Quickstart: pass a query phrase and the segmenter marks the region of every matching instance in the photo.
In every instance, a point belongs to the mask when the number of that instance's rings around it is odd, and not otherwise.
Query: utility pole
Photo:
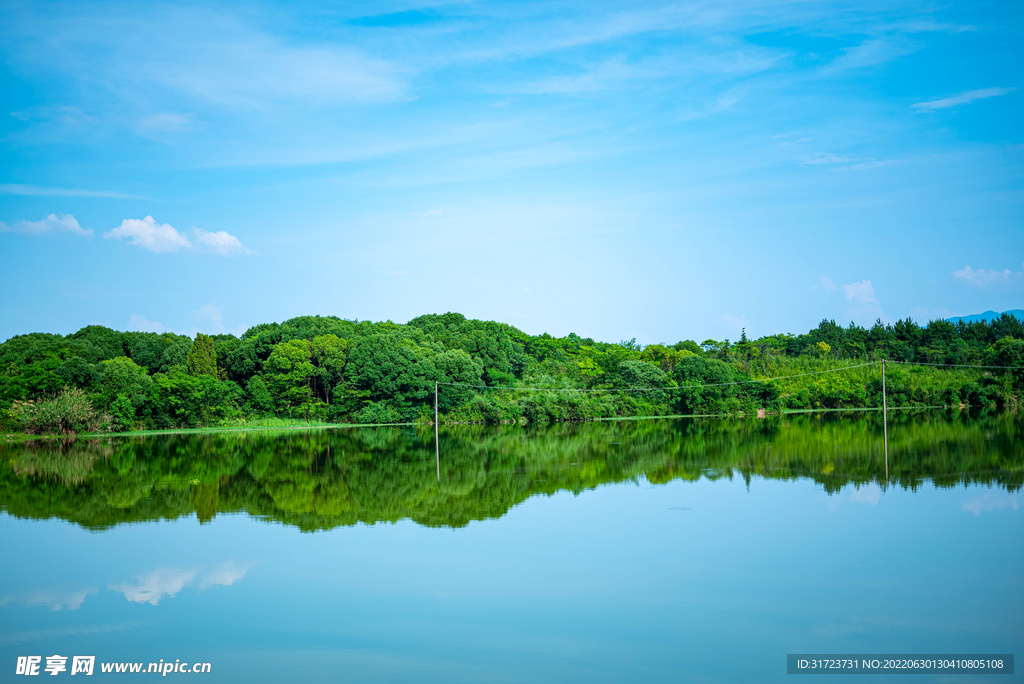
[[[439,455],[438,426],[438,383],[436,380],[435,383],[434,422],[435,430],[435,450],[437,474],[437,481],[440,482]]]
[[[886,479],[888,485],[888,469],[887,446],[887,415],[886,394],[885,371],[885,360],[883,357],[882,364],[882,382],[883,404],[883,434],[884,444],[885,466]]]

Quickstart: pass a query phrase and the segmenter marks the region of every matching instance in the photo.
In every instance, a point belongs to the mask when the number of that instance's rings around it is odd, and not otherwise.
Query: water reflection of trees
[[[580,492],[602,484],[643,479],[653,482],[725,478],[813,479],[832,494],[845,485],[870,483],[914,489],[926,482],[942,487],[973,483],[996,485],[1015,492],[1024,481],[1024,422],[1015,414],[971,416],[965,413],[896,414],[890,418],[888,478],[882,449],[880,417],[874,414],[802,415],[767,420],[642,421],[565,424],[532,428],[468,426],[441,430],[441,483],[436,480],[432,432],[406,428],[168,435],[2,445],[0,449],[0,506],[14,516],[33,518],[60,517],[94,530],[128,522],[178,518],[196,513],[202,523],[219,513],[240,512],[310,530],[405,519],[432,526],[462,526],[473,520],[499,517],[528,497],[565,491]]]

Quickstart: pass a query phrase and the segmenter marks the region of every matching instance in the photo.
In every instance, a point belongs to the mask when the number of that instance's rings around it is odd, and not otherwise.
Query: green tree
[[[663,388],[674,384],[662,369],[648,362],[632,359],[628,359],[620,363],[614,378],[615,387],[624,388]],[[644,399],[648,401],[657,403],[666,402],[670,395],[662,389],[628,393],[629,397]]]
[[[257,376],[250,379],[246,386],[246,392],[248,404],[250,409],[261,415],[273,415],[275,407],[273,398],[267,386],[262,377]]]
[[[667,373],[671,373],[675,366],[684,358],[696,355],[696,353],[688,348],[676,349],[659,344],[654,344],[646,346],[641,355],[641,360],[653,364],[657,366]]]
[[[135,420],[135,408],[129,398],[124,394],[118,394],[114,401],[110,404],[109,411],[110,415],[114,422],[114,427],[119,431],[124,431],[129,430],[133,427]]]
[[[451,349],[435,356],[433,360],[437,373],[436,380],[443,382],[460,383],[456,385],[447,385],[443,387],[438,396],[440,410],[447,411],[452,409],[469,399],[477,390],[463,385],[482,385],[483,364],[481,360],[472,358],[468,353],[460,349]]]
[[[174,367],[168,374],[158,374],[153,378],[159,388],[159,403],[164,412],[167,420],[172,426],[189,427],[197,427],[214,424],[220,420],[240,416],[240,407],[244,399],[244,392],[232,381],[221,381],[207,375],[197,376],[185,373],[181,367]]]
[[[217,356],[213,338],[198,332],[187,356],[187,368],[190,375],[197,376],[208,376],[216,379],[218,375],[217,370]]]
[[[153,381],[144,368],[140,366],[128,357],[122,356],[100,362],[99,367],[100,377],[99,388],[103,406],[111,406],[118,396],[124,396],[132,405],[134,415],[144,408],[148,399]]]
[[[278,411],[292,412],[299,409],[305,404],[313,400],[313,385],[317,370],[312,361],[312,347],[309,341],[300,339],[277,343],[264,365],[264,379],[274,399]]]
[[[406,412],[416,403],[424,403],[433,397],[434,381],[437,376],[436,367],[424,350],[393,335],[373,335],[358,342],[351,352],[346,373],[354,390],[366,392],[366,398],[372,401],[393,401]]]
[[[318,399],[322,398],[325,403],[330,405],[335,386],[342,381],[347,359],[347,342],[333,334],[315,336],[310,343],[310,360],[314,366],[313,390],[315,395]]]

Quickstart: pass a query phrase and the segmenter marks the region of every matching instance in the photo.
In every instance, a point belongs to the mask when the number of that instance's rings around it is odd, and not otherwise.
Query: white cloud
[[[162,323],[155,321],[151,321],[143,315],[133,314],[129,319],[129,330],[141,332],[146,332],[163,333],[166,329]]]
[[[875,295],[870,279],[841,286],[850,305],[847,314],[852,320],[860,324],[869,324],[880,318],[884,317],[879,301]]]
[[[1019,509],[1019,502],[1017,494],[1010,495],[1004,492],[994,492],[990,491],[973,500],[963,504],[962,510],[973,513],[975,516],[979,516],[981,512],[990,512],[996,510],[1000,510],[1011,509],[1015,511]]]
[[[11,225],[6,224],[0,220],[0,232],[14,232],[33,235],[41,235],[63,233],[89,237],[93,234],[92,229],[83,229],[73,215],[69,214],[63,215],[51,214],[39,221],[19,221]]]
[[[77,610],[84,602],[87,596],[97,594],[98,590],[94,586],[81,590],[69,592],[53,590],[39,590],[0,597],[0,608],[13,602],[22,603],[27,606],[36,606],[43,605],[49,607],[53,611],[59,611],[65,607],[71,610]]]
[[[831,279],[825,276],[821,276],[821,287],[825,290],[831,292],[837,289],[835,285]]]
[[[954,271],[953,276],[958,279],[964,280],[977,286],[982,287],[1000,283],[1008,283],[1012,277],[1023,275],[1007,268],[1002,271],[998,271],[984,268],[975,270],[970,265],[966,265],[965,268]]]
[[[225,256],[240,254],[251,254],[236,237],[224,231],[212,232],[193,227],[194,243],[185,235],[169,224],[158,224],[152,216],[147,216],[143,219],[124,219],[119,227],[103,233],[103,238],[127,239],[131,245],[156,253],[173,252],[181,250],[192,250],[197,249]]]
[[[112,590],[123,593],[129,602],[158,604],[164,596],[174,597],[184,588],[190,585],[197,574],[196,570],[185,570],[169,568],[160,568],[151,572],[140,575],[132,582],[124,582],[108,587]],[[229,586],[242,579],[253,564],[241,564],[230,561],[216,566],[202,576],[198,587],[201,591],[214,586]]]
[[[1012,88],[994,87],[969,91],[955,96],[932,101],[918,103],[911,105],[920,111],[933,111],[970,103],[974,101],[1004,95],[1016,89]]]
[[[251,254],[253,253],[242,245],[238,238],[224,231],[209,232],[198,228],[193,228],[194,237],[196,244],[208,251],[224,256],[230,256],[238,254]]]
[[[199,589],[204,590],[213,586],[230,586],[244,577],[252,565],[243,565],[230,561],[216,566],[201,579]]]
[[[134,583],[123,582],[117,585],[111,585],[109,589],[123,593],[128,601],[139,603],[149,603],[156,606],[164,596],[174,597],[184,587],[189,585],[196,574],[195,570],[181,570],[169,568],[161,568],[138,576]]]
[[[103,238],[128,239],[130,245],[139,247],[155,253],[172,252],[182,249],[191,249],[192,245],[186,236],[180,233],[169,224],[157,224],[152,216],[147,216],[143,219],[124,219],[119,227],[103,233]]]

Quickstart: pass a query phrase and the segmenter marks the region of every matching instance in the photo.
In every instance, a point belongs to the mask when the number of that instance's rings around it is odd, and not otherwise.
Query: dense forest
[[[171,333],[121,332],[93,325],[66,336],[37,333],[15,336],[0,345],[0,419],[6,432],[61,433],[242,425],[282,419],[367,424],[431,421],[433,417],[434,382],[444,383],[439,394],[441,421],[479,423],[581,421],[598,418],[669,415],[715,415],[807,409],[879,407],[881,370],[873,361],[1024,366],[1024,323],[1008,314],[990,322],[951,323],[939,320],[922,327],[910,320],[868,328],[825,321],[804,335],[772,335],[758,339],[682,341],[671,345],[599,342],[573,334],[558,339],[547,334],[531,336],[509,325],[451,314],[419,316],[406,324],[346,320],[333,317],[305,317],[255,326],[241,336],[198,334],[195,339]],[[889,406],[1017,406],[1024,386],[1024,370],[946,368],[890,364],[886,373]],[[781,381],[728,384],[798,374],[803,376]],[[851,367],[838,373],[808,374]]]
[[[0,509],[18,517],[40,519],[58,517],[95,531],[126,523],[193,516],[205,523],[220,513],[240,512],[312,531],[347,525],[410,519],[429,526],[461,527],[474,520],[500,517],[526,498],[566,491],[577,493],[609,483],[645,480],[653,484],[684,480],[731,478],[785,480],[812,479],[832,494],[851,484],[911,489],[982,484],[1016,493],[1024,482],[1024,442],[1020,414],[978,409],[969,411],[900,412],[890,416],[888,464],[883,456],[881,415],[818,412],[757,420],[673,420],[597,422],[549,426],[466,426],[441,428],[440,477],[436,480],[433,431],[423,427],[193,433],[0,443]]]

